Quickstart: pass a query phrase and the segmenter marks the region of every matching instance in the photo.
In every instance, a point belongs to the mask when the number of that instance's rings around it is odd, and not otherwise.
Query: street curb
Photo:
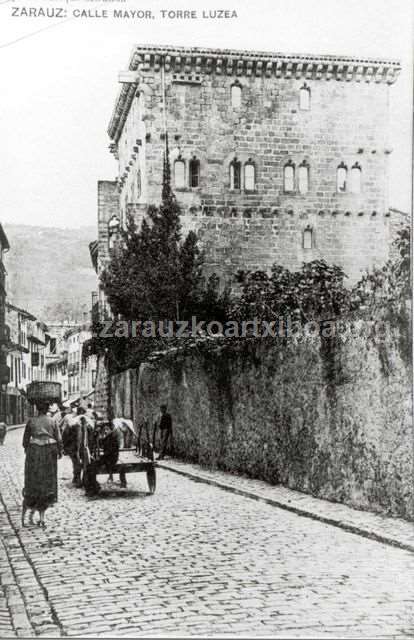
[[[18,637],[41,637],[47,632],[52,632],[52,637],[61,637],[65,635],[62,630],[62,626],[54,608],[49,599],[47,591],[43,584],[27,551],[21,537],[19,529],[14,523],[13,519],[1,492],[0,493],[0,510],[5,514],[8,525],[18,543],[18,548],[21,553],[21,558],[16,559],[10,556],[7,542],[3,538],[2,543],[7,556],[16,587],[19,593],[19,602],[22,604],[18,611],[13,610],[13,607],[9,607],[10,615]],[[30,603],[26,601],[24,589],[19,584],[16,576],[15,567],[15,562],[21,563],[22,558],[31,570],[36,581],[40,591],[43,595],[43,603],[48,609],[54,624],[49,624],[47,628],[42,629],[41,626],[32,621],[29,607]]]
[[[158,467],[168,470],[187,477],[195,481],[202,482],[230,492],[239,495],[289,511],[297,515],[309,518],[341,529],[346,531],[387,545],[414,553],[414,546],[389,536],[381,534],[371,530],[339,520],[318,514],[312,511],[293,506],[282,501],[262,496],[258,494],[242,489],[238,489],[231,485],[206,477],[202,473],[198,474],[175,468],[163,462],[158,462]]]
[[[10,558],[9,552],[4,540],[0,539],[0,556],[8,563],[9,571],[9,575],[5,577],[3,573],[1,577],[2,586],[6,591],[6,601],[10,619],[10,622],[17,637],[30,637],[35,636],[35,631],[31,623],[26,610],[24,601],[21,590],[17,582],[14,570]]]

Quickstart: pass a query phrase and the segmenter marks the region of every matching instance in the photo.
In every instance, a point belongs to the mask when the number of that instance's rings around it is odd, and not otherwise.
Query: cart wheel
[[[147,478],[149,490],[151,494],[154,494],[156,487],[156,473],[155,468],[151,467],[146,473],[147,473]]]

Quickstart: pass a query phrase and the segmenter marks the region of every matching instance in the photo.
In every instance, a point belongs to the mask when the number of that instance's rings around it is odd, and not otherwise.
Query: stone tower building
[[[387,261],[395,228],[401,223],[401,213],[389,210],[388,182],[391,147],[388,137],[389,94],[400,70],[399,62],[334,56],[284,55],[274,53],[157,46],[135,46],[126,71],[120,74],[121,89],[109,124],[110,148],[120,164],[117,182],[99,182],[99,194],[100,254],[105,260],[107,243],[118,223],[123,224],[129,211],[140,221],[148,205],[160,203],[163,159],[168,134],[173,189],[181,206],[183,231],[195,230],[206,253],[206,270],[226,278],[239,269],[269,268],[275,261],[294,270],[307,261],[320,258],[343,267],[353,283],[364,270]]]

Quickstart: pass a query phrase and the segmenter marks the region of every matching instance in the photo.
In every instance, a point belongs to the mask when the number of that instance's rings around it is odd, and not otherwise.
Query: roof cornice
[[[6,305],[7,309],[10,309],[19,313],[25,317],[30,320],[37,320],[36,316],[35,316],[29,312],[24,309],[21,308],[8,301],[7,300]]]
[[[224,75],[287,78],[311,80],[328,80],[383,83],[392,84],[396,80],[401,69],[400,61],[392,59],[365,58],[332,55],[290,54],[227,49],[216,49],[162,45],[137,45],[131,54],[128,71],[148,72],[152,67],[157,73],[163,64],[167,72]],[[138,84],[138,76],[135,82],[125,82],[119,92],[108,128],[109,136],[114,142],[118,142]]]

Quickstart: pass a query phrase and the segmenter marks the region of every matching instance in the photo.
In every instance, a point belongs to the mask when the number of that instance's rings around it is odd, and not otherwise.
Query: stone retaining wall
[[[340,339],[272,340],[228,346],[196,347],[186,354],[170,353],[157,361],[143,364],[138,371],[127,371],[112,378],[113,402],[118,412],[128,413],[133,408],[135,419],[147,418],[152,425],[157,416],[160,402],[167,402],[174,421],[174,439],[176,455],[201,464],[245,474],[359,508],[410,518],[414,517],[413,482],[413,436],[411,394],[411,365],[408,327],[390,327],[385,336],[367,336],[366,326],[360,322],[345,343]]]

